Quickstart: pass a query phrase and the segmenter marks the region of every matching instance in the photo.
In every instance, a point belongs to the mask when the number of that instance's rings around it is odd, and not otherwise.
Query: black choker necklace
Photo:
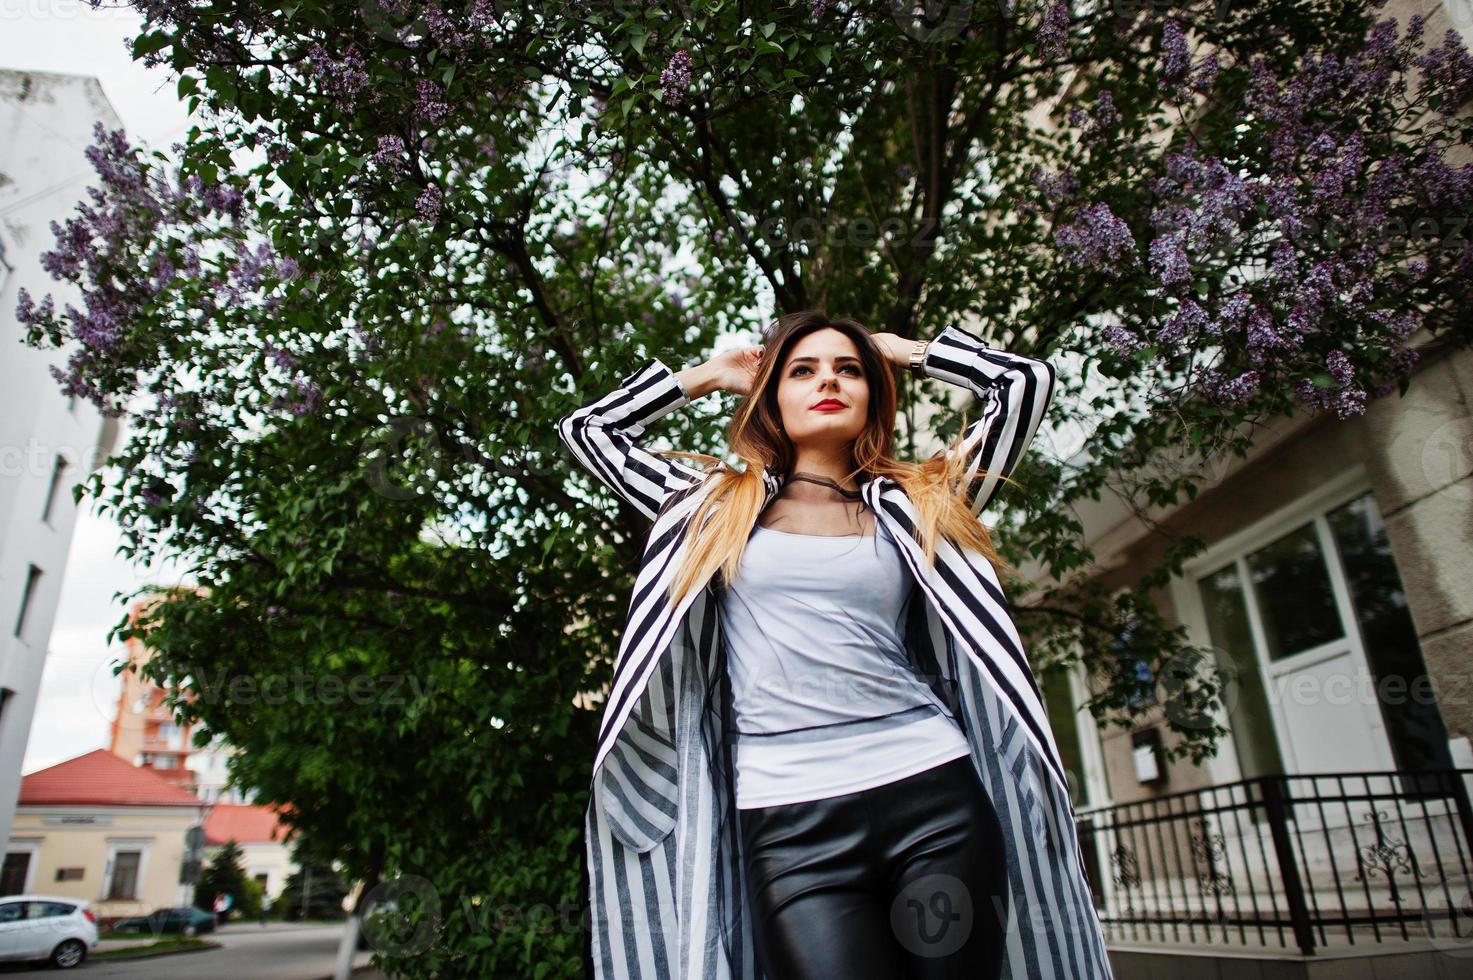
[[[861,499],[861,490],[848,490],[839,486],[837,482],[829,478],[798,472],[793,472],[788,478],[792,480],[801,480],[818,484],[829,487],[849,499]]]

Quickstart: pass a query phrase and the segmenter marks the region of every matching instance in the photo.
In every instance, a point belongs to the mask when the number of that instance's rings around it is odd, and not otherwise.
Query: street
[[[263,928],[257,922],[229,924],[201,937],[220,943],[223,948],[145,958],[134,961],[87,960],[76,971],[80,976],[127,978],[131,980],[195,980],[202,976],[272,980],[311,980],[332,975],[343,925],[299,925],[291,923],[272,923]],[[39,969],[19,964],[0,964],[0,977],[57,976],[66,975],[46,966]],[[372,953],[364,951],[355,954],[354,967],[367,964]]]

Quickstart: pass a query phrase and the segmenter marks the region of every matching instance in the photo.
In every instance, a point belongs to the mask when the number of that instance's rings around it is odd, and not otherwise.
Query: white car
[[[46,960],[60,968],[72,968],[80,965],[99,940],[95,914],[86,900],[59,896],[37,895],[0,896],[0,961]]]

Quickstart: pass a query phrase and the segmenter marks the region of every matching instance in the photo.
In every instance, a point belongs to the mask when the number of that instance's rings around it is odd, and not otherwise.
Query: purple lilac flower
[[[407,151],[403,139],[396,135],[384,135],[379,137],[376,149],[370,157],[371,162],[391,180],[397,180],[403,176],[407,168],[406,159]]]
[[[1108,90],[1101,90],[1088,108],[1077,106],[1071,107],[1067,115],[1070,124],[1083,130],[1082,137],[1086,143],[1092,143],[1109,134],[1120,120],[1121,115],[1113,100],[1113,94]]]
[[[1191,82],[1192,87],[1197,91],[1205,94],[1211,90],[1220,71],[1218,52],[1213,51],[1204,57],[1197,67]]]
[[[438,4],[430,3],[425,6],[423,15],[429,34],[436,44],[443,49],[452,50],[464,47],[471,41],[471,36],[458,29],[450,18]]]
[[[1105,327],[1102,333],[1104,339],[1117,354],[1128,358],[1149,345],[1134,332],[1117,324],[1110,324]]]
[[[1080,182],[1076,171],[1072,168],[1064,166],[1056,173],[1050,173],[1036,167],[1033,172],[1034,185],[1052,209],[1072,202],[1080,187]]]
[[[1162,76],[1169,80],[1178,80],[1185,76],[1190,64],[1190,53],[1187,41],[1179,22],[1174,19],[1168,19],[1163,26],[1161,42],[1162,54]]]
[[[676,51],[671,57],[667,65],[662,71],[660,78],[663,101],[668,104],[679,105],[683,102],[691,83],[692,57],[686,49]]]
[[[1422,86],[1437,88],[1446,94],[1439,111],[1444,117],[1452,117],[1473,95],[1473,59],[1456,31],[1448,29],[1444,36],[1443,46],[1421,55],[1415,63],[1422,70]]]
[[[414,109],[415,114],[433,125],[441,125],[449,115],[451,105],[443,99],[443,89],[432,79],[421,79],[416,86],[417,100]]]
[[[1158,343],[1173,343],[1184,340],[1193,340],[1208,327],[1209,317],[1206,310],[1194,300],[1188,297],[1182,300],[1176,312],[1171,315],[1157,332],[1155,338]]]
[[[1274,278],[1289,282],[1296,280],[1299,274],[1299,267],[1294,247],[1288,240],[1279,240],[1273,250],[1269,270],[1269,275]]]
[[[1202,390],[1207,397],[1218,404],[1229,406],[1236,406],[1244,404],[1258,392],[1260,383],[1260,373],[1256,370],[1249,370],[1230,378],[1214,369],[1202,372],[1201,382]]]
[[[1152,241],[1149,250],[1150,268],[1164,286],[1171,287],[1186,285],[1191,282],[1191,268],[1184,246],[1185,232],[1177,232],[1159,237]]]
[[[437,185],[430,185],[423,190],[416,201],[416,210],[423,219],[433,222],[438,218],[443,202],[443,194]]]
[[[1115,273],[1119,263],[1135,263],[1135,241],[1127,225],[1112,213],[1108,205],[1103,202],[1098,202],[1084,210],[1071,224],[1056,229],[1054,238],[1063,258],[1080,267]]]
[[[1067,52],[1067,35],[1069,23],[1069,5],[1066,0],[1060,0],[1049,7],[1036,33],[1036,55],[1042,60],[1051,60],[1064,57]]]
[[[1303,404],[1314,410],[1333,410],[1341,420],[1363,415],[1365,410],[1366,393],[1364,389],[1347,387],[1339,388],[1320,388],[1309,378],[1300,378],[1295,385],[1295,394]]]
[[[22,324],[28,326],[40,326],[52,319],[55,314],[53,297],[49,294],[45,296],[39,305],[35,304],[31,296],[24,286],[18,289],[17,297],[16,318]]]
[[[365,61],[355,45],[351,45],[341,59],[335,58],[318,43],[314,43],[307,51],[308,67],[323,84],[325,90],[349,106],[356,104],[357,97],[369,84],[370,78],[365,69]]]

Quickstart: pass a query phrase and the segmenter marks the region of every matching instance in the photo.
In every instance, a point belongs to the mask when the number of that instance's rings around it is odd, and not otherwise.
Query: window
[[[22,594],[21,604],[14,631],[15,637],[22,637],[27,618],[38,588],[42,572],[36,565],[29,565],[27,577]]]
[[[67,463],[64,457],[58,454],[54,459],[53,466],[42,515],[42,521],[50,523],[57,492],[62,482],[67,467]]]
[[[1284,774],[1285,768],[1272,727],[1267,722],[1271,717],[1267,694],[1261,675],[1257,670],[1240,666],[1244,651],[1252,651],[1252,639],[1247,607],[1237,566],[1235,562],[1199,580],[1199,589],[1206,616],[1209,639],[1220,668],[1226,677],[1236,677],[1239,685],[1239,709],[1242,722],[1229,725],[1244,777]]]
[[[9,850],[4,856],[3,867],[0,867],[0,895],[18,895],[26,892],[28,874],[31,868],[32,850]]]
[[[1263,620],[1269,660],[1280,660],[1344,637],[1324,555],[1313,523],[1306,523],[1249,555],[1247,562],[1252,586]]]
[[[183,729],[181,725],[171,722],[161,722],[157,727],[154,737],[156,741],[174,749],[183,748]]]
[[[18,921],[24,918],[25,905],[28,903],[18,901],[10,902],[0,903],[0,924]]]
[[[66,881],[79,881],[84,879],[84,868],[80,867],[70,867],[68,868],[58,868],[56,872],[56,876],[55,880],[59,882]]]
[[[108,900],[133,900],[137,898],[137,881],[142,854],[139,850],[128,850],[115,852],[107,896]]]
[[[1379,700],[1398,768],[1406,770],[1452,766],[1448,735],[1431,689],[1415,628],[1380,514],[1370,493],[1349,501],[1326,515],[1352,601],[1356,621],[1372,673],[1382,683],[1384,694]]]

